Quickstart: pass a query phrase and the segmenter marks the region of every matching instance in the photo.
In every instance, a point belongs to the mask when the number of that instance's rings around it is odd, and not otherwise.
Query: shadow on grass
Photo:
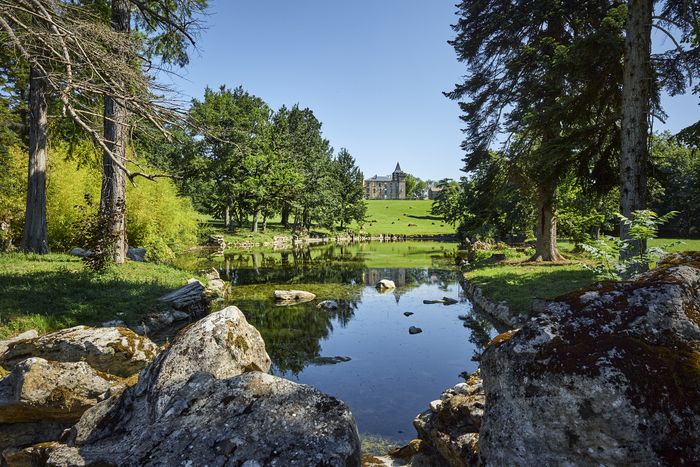
[[[585,269],[575,269],[552,266],[550,267],[532,266],[528,267],[488,268],[478,271],[473,276],[468,274],[468,280],[472,281],[480,286],[487,297],[494,301],[506,301],[513,312],[526,314],[530,312],[533,299],[538,298],[551,299],[589,285],[595,282],[594,274],[590,271]]]
[[[0,336],[32,328],[45,332],[68,326],[83,324],[93,325],[105,321],[118,319],[127,322],[136,322],[156,306],[156,299],[172,289],[155,282],[135,282],[108,275],[102,276],[84,271],[66,271],[34,272],[11,276],[7,275],[0,276]]]
[[[437,221],[443,222],[444,220],[442,217],[430,215],[421,216],[411,215],[406,215],[406,217],[416,219],[426,220]]]

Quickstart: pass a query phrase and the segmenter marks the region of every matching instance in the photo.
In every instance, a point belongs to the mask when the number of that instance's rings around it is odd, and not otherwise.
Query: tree
[[[450,179],[443,179],[438,182],[437,187],[441,190],[433,202],[431,211],[433,215],[439,216],[447,223],[454,226],[464,220],[465,216],[469,216],[464,201],[464,192],[460,187],[459,183]]]
[[[649,155],[649,124],[653,117],[653,110],[658,111],[658,90],[664,86],[672,95],[685,92],[685,79],[697,75],[700,68],[700,62],[697,56],[698,44],[698,11],[696,3],[682,0],[661,1],[647,0],[629,0],[627,4],[627,16],[625,32],[624,71],[622,86],[622,131],[620,169],[620,209],[624,218],[631,218],[634,212],[646,209],[647,185],[646,173]],[[672,50],[653,57],[656,62],[656,70],[652,66],[651,31],[654,26],[671,39],[675,46]],[[638,251],[633,248],[621,251],[623,259],[645,253],[646,243],[640,242]],[[620,236],[622,241],[630,239],[629,223],[620,222]],[[660,7],[659,16],[654,16],[655,4]],[[670,31],[676,31],[678,38]]]
[[[410,174],[407,174],[405,179],[406,185],[406,199],[412,199],[419,200],[426,199],[429,186],[428,182],[421,179]]]
[[[556,188],[569,171],[574,171],[585,179],[609,151],[610,143],[615,140],[616,126],[609,123],[616,101],[612,87],[606,85],[618,73],[619,59],[620,26],[613,2],[586,1],[580,2],[502,2],[494,0],[479,2],[464,1],[458,5],[459,20],[453,28],[458,34],[451,43],[468,70],[464,81],[446,96],[460,101],[467,136],[462,146],[465,151],[465,172],[475,171],[488,157],[491,146],[503,135],[503,153],[511,178],[524,188],[531,187],[537,198],[536,251],[533,260],[556,260],[561,258],[556,245]]]
[[[360,169],[356,166],[355,161],[347,149],[341,148],[335,160],[336,177],[339,187],[339,193],[338,218],[340,222],[340,228],[342,229],[353,221],[360,221],[364,220],[367,207],[364,198],[364,176]]]

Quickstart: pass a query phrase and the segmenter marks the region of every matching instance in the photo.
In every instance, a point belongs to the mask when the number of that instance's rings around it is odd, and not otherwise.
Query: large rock
[[[382,279],[376,284],[376,288],[380,290],[386,290],[395,289],[396,287],[394,281],[387,279]]]
[[[22,340],[33,339],[39,336],[37,330],[29,330],[14,337],[4,340],[0,341],[0,355],[4,354],[7,349],[8,349],[10,345]]]
[[[312,388],[260,372],[268,370],[270,365],[262,339],[237,308],[230,307],[207,317],[184,330],[174,341],[140,376],[138,384],[117,397],[113,397],[87,411],[73,428],[64,445],[53,448],[48,456],[48,466],[88,465],[298,465],[359,466],[360,444],[353,416],[343,403]]]
[[[128,377],[139,372],[155,357],[158,347],[146,337],[139,336],[129,329],[113,327],[95,328],[84,326],[77,326],[52,333],[36,338],[17,341],[9,344],[7,349],[0,357],[0,365],[9,370],[22,361],[33,356],[59,362],[77,362],[84,361],[97,370],[121,377]]]
[[[9,448],[20,448],[25,446],[57,440],[64,431],[72,426],[74,422],[40,421],[42,422],[28,422],[24,423],[0,424],[0,453]]]
[[[315,299],[316,295],[310,292],[298,290],[275,290],[273,293],[274,298],[279,302],[286,303],[284,302],[293,303],[301,303],[310,301]]]
[[[52,362],[39,358],[29,358],[16,365],[12,372],[0,381],[0,424],[52,421],[77,421],[84,411],[100,402],[118,380],[96,371],[84,362]]]
[[[587,291],[574,293],[547,304],[544,314],[521,328],[498,336],[483,353],[481,367],[487,403],[480,431],[480,457],[488,465],[700,465],[700,265],[700,252],[670,257],[656,269],[627,282],[601,284]]]

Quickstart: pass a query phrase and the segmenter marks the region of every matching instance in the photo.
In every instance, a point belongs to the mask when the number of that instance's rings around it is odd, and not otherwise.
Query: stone
[[[459,300],[453,298],[447,297],[443,297],[442,301],[444,305],[448,305],[446,306],[453,305],[459,303]]]
[[[454,467],[462,467],[478,465],[478,450],[479,430],[484,411],[485,397],[479,371],[476,371],[468,380],[444,391],[441,398],[430,403],[430,409],[418,415],[414,421],[414,426],[422,443],[421,450],[424,458],[411,458],[411,465],[419,465],[419,461],[424,462],[429,461],[436,465],[446,465]]]
[[[92,251],[83,249],[84,248],[73,248],[69,253],[70,255],[79,257],[83,258],[92,256]]]
[[[317,305],[317,308],[319,308],[327,310],[337,310],[339,307],[339,303],[333,300],[326,300],[321,302]]]
[[[404,314],[403,312],[404,316],[409,317],[413,315],[415,313],[411,312],[404,312]]]
[[[41,358],[28,358],[15,366],[11,373],[0,381],[0,424],[22,424],[34,422],[76,422],[85,411],[105,398],[114,386],[118,386],[121,380],[96,371],[84,362],[51,362]]]
[[[203,308],[205,311],[208,304],[208,301],[205,294],[206,290],[203,284],[195,279],[190,279],[187,284],[171,292],[160,297],[159,301],[167,304],[175,309],[184,311],[191,315],[201,314]]]
[[[188,313],[178,310],[174,310],[171,312],[172,318],[173,316],[174,321],[180,321],[190,319],[190,315]]]
[[[175,337],[171,346],[143,371],[136,385],[88,410],[73,428],[62,444],[49,451],[46,466],[96,465],[272,465],[297,465],[360,466],[360,441],[352,414],[343,403],[312,388],[264,373],[271,366],[261,337],[236,307],[229,307],[210,315],[186,328]]]
[[[6,448],[20,448],[26,446],[58,440],[64,431],[73,425],[75,421],[65,422],[61,422],[44,420],[39,422],[11,423],[4,423],[0,424],[0,454]]]
[[[127,258],[134,261],[141,262],[145,261],[146,252],[146,248],[137,248],[129,246],[127,250]]]
[[[282,302],[286,302],[301,303],[311,301],[315,299],[316,295],[312,293],[306,291],[296,290],[275,290],[273,294],[275,300]]]
[[[441,300],[423,300],[423,304],[443,304],[445,303],[444,300],[440,299]]]
[[[326,357],[320,357],[320,356],[311,360],[310,363],[316,365],[332,365],[351,361],[351,357],[344,356]]]
[[[93,328],[86,326],[76,326],[31,339],[27,339],[11,343],[8,348],[0,357],[0,365],[9,370],[22,361],[31,357],[37,357],[59,362],[77,362],[84,361],[97,370],[121,377],[128,377],[139,372],[155,357],[158,347],[147,338],[138,335],[129,329],[116,327]]]
[[[107,321],[100,324],[101,327],[126,327],[126,323],[122,320],[110,320],[112,321]]]
[[[485,465],[559,465],[565,458],[568,465],[700,465],[700,369],[700,252],[669,256],[655,269],[625,282],[605,283],[552,300],[541,315],[527,322],[519,329],[496,336],[483,353],[481,370],[487,402],[480,432],[480,458]]]
[[[423,332],[421,328],[413,326],[412,325],[409,329],[409,334],[413,335],[414,334],[422,333]]]
[[[14,337],[4,340],[0,341],[0,355],[4,354],[10,345],[16,342],[28,339],[33,339],[39,336],[37,330],[29,330],[18,335]]]
[[[394,281],[387,279],[382,279],[376,284],[376,288],[379,289],[395,289],[396,287]]]
[[[221,279],[218,269],[212,268],[206,273],[207,283],[207,289],[214,292],[218,294],[225,294],[227,286],[226,282]]]

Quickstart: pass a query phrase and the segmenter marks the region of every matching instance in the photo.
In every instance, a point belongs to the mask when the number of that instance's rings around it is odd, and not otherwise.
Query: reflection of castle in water
[[[406,285],[406,268],[372,268],[363,272],[363,281],[365,285],[374,287],[381,279],[390,279],[395,283],[398,288]]]

